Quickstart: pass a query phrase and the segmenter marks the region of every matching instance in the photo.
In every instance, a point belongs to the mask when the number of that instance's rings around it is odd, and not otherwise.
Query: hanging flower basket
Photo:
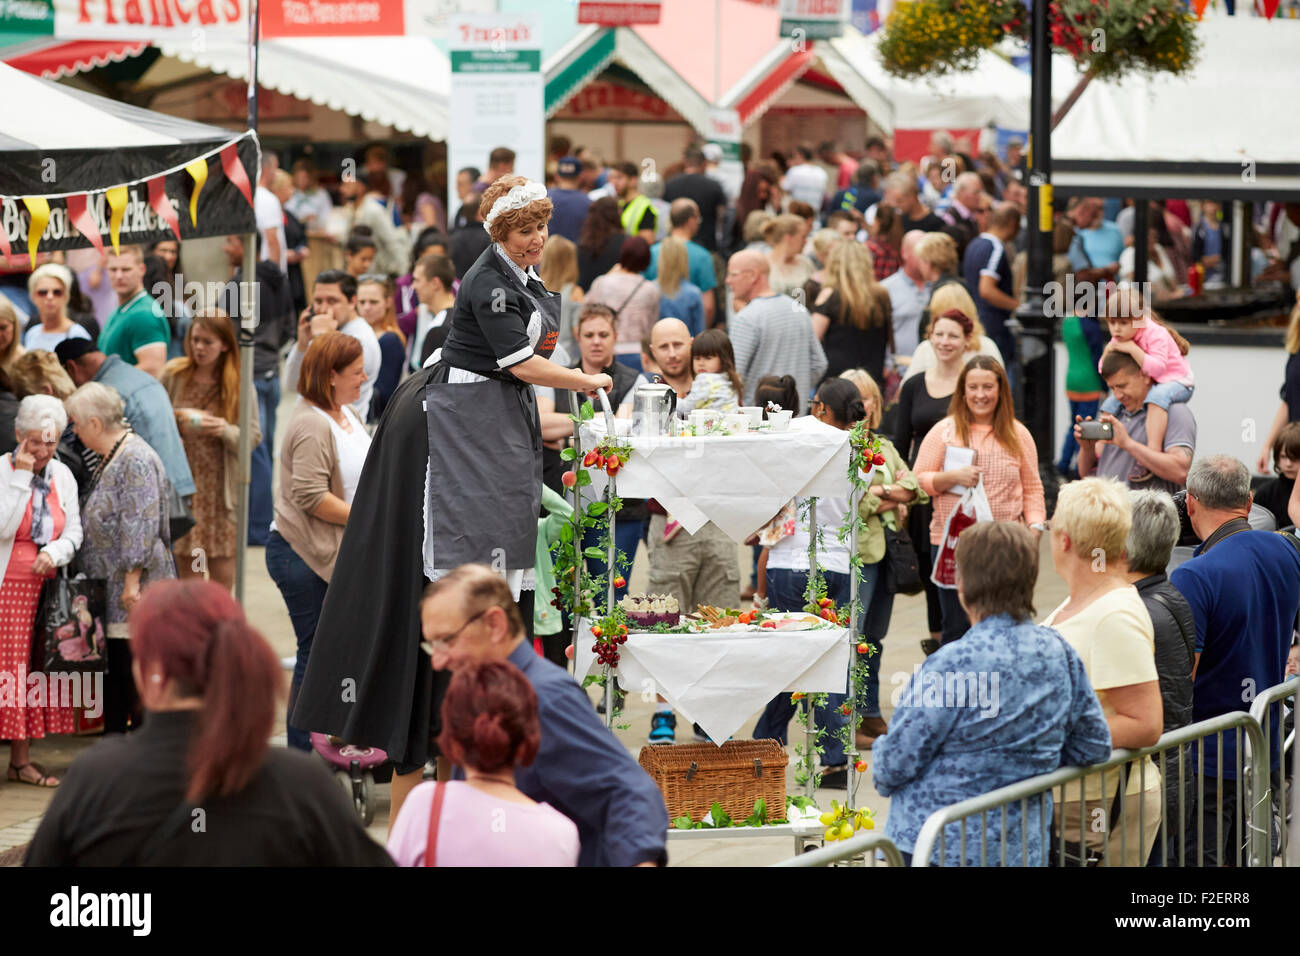
[[[1116,80],[1130,75],[1183,74],[1193,66],[1200,46],[1195,33],[1196,15],[1180,0],[1058,0],[1049,4],[1049,29],[1053,48],[1072,56],[1080,70],[1092,78]],[[1020,0],[913,0],[897,3],[883,28],[879,51],[883,67],[894,76],[909,78],[967,72],[976,68],[981,52],[995,46],[1004,37],[1028,40],[1030,12]]]

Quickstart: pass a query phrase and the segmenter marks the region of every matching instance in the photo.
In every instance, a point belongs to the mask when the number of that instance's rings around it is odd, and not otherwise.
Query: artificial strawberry
[[[614,579],[613,584],[615,588],[623,588],[626,584],[625,579],[621,576],[616,576]]]
[[[857,646],[857,653],[864,655],[868,654],[870,652],[870,648],[868,644],[864,642],[859,642]]]
[[[823,609],[831,607],[834,603],[832,599],[826,597],[822,597],[818,602],[818,606]]]
[[[599,454],[593,450],[587,453],[584,457],[583,462],[584,467],[592,467],[596,462]]]
[[[594,625],[591,629],[592,637],[600,638],[603,632],[599,625]]]
[[[607,463],[605,470],[609,477],[614,477],[620,469],[618,464],[614,463]],[[616,458],[612,462],[617,462]]]
[[[820,617],[827,621],[839,623],[833,611],[828,608],[824,608],[820,613]]]
[[[846,703],[847,704],[842,705],[840,709],[841,713],[846,716],[850,715],[852,713],[852,709],[850,705]]]

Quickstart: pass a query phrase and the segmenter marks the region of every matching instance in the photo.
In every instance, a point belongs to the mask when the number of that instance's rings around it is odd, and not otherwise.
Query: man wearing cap
[[[86,339],[68,338],[54,348],[58,359],[77,387],[93,381],[115,389],[123,399],[125,416],[131,429],[148,443],[161,459],[168,479],[180,496],[187,497],[195,493],[195,484],[181,440],[168,394],[163,385],[151,375],[125,362],[117,355],[105,355],[97,345]]]
[[[556,166],[556,185],[546,191],[554,206],[548,228],[551,235],[560,235],[576,243],[591,200],[579,187],[579,179],[582,169],[581,164],[575,156],[567,155],[558,160]]]

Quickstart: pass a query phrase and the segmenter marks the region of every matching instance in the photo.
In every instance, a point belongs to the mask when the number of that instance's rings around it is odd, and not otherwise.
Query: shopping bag
[[[956,546],[959,535],[967,528],[979,522],[994,520],[981,480],[972,488],[967,489],[946,521],[939,551],[934,561],[931,579],[936,586],[951,589],[956,589]]]
[[[35,622],[37,645],[44,650],[43,671],[48,672],[102,672],[107,670],[107,649],[105,640],[107,601],[107,584],[106,580],[82,577],[68,578],[65,572],[44,584]]]

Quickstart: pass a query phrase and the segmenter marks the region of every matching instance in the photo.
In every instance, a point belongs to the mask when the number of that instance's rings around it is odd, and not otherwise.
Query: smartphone
[[[1081,423],[1080,428],[1080,437],[1085,440],[1112,440],[1114,435],[1112,423],[1088,420]]]

